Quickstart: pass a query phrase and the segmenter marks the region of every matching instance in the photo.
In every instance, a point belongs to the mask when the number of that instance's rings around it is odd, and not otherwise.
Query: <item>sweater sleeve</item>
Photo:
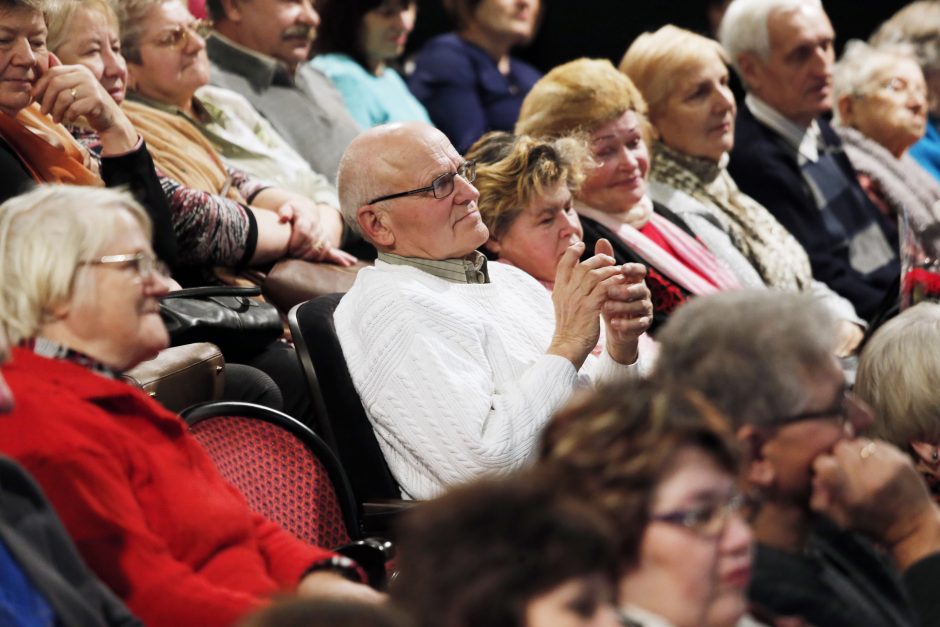
[[[391,469],[406,495],[415,498],[430,498],[447,486],[468,480],[483,473],[509,470],[524,464],[549,416],[567,399],[579,379],[574,366],[564,358],[543,353],[534,357],[502,353],[496,342],[488,342],[485,328],[467,319],[450,315],[454,311],[404,299],[385,300],[373,298],[348,315],[337,315],[337,327],[351,375],[385,453]]]
[[[101,157],[101,175],[108,187],[126,186],[138,202],[144,206],[152,222],[154,251],[158,257],[171,266],[177,264],[177,242],[171,219],[170,210],[152,159],[145,143],[141,140],[140,145],[137,149],[123,155]]]
[[[260,549],[268,567],[268,571],[272,578],[285,589],[291,589],[295,587],[307,569],[313,564],[336,554],[331,551],[313,546],[301,541],[285,530],[279,525],[256,513],[252,516]]]
[[[152,531],[134,495],[134,489],[116,457],[105,452],[80,448],[54,460],[23,460],[39,483],[43,486],[83,556],[105,583],[127,602],[128,606],[148,624],[178,625],[227,626],[266,602],[264,599],[215,585],[173,557],[164,540]]]

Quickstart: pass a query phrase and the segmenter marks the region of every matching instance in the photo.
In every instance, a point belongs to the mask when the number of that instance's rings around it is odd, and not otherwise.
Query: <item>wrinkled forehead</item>
[[[429,185],[434,179],[442,174],[453,171],[464,161],[445,135],[436,129],[426,128],[402,135],[396,138],[382,160],[384,166],[382,176],[390,185],[402,185],[418,187]]]
[[[834,38],[834,32],[830,21],[823,8],[812,3],[806,3],[798,7],[773,10],[768,17],[768,33],[771,46],[774,52],[778,52],[786,55],[796,47],[817,42],[823,39],[830,39]]]

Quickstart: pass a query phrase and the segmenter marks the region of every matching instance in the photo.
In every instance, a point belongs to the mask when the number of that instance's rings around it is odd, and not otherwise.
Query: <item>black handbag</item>
[[[253,298],[261,294],[259,287],[210,286],[183,289],[172,292],[163,297],[160,304],[161,314],[170,336],[170,344],[174,346],[198,342],[209,342],[218,346],[226,356],[233,353],[241,354],[257,352],[281,336],[283,328],[279,313],[273,305]]]

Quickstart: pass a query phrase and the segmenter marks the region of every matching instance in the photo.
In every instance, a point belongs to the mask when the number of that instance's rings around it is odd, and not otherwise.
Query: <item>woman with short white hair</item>
[[[914,56],[905,47],[876,48],[860,41],[850,41],[834,68],[833,97],[835,104],[835,129],[842,139],[845,151],[858,175],[859,182],[870,198],[892,221],[900,221],[904,213],[918,232],[936,222],[933,206],[940,198],[940,184],[923,169],[908,153],[908,149],[924,135],[927,119],[927,89],[923,74]]]

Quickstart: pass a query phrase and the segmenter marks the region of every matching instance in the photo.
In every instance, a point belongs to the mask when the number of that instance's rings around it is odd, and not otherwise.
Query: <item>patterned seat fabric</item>
[[[253,510],[276,522],[300,539],[322,547],[337,547],[350,542],[335,489],[324,465],[300,440],[284,429],[264,421],[236,416],[205,418],[190,428],[191,432],[207,451],[224,477],[242,493]]]

